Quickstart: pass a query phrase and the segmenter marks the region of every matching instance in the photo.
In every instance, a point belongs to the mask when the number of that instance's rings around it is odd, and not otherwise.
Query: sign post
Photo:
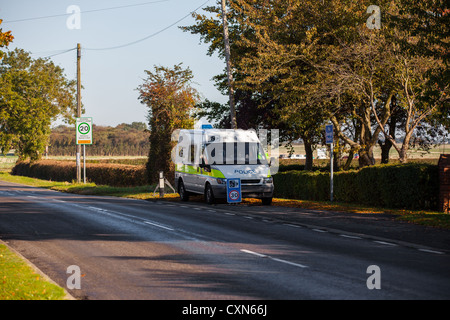
[[[238,203],[242,201],[241,187],[240,178],[231,178],[227,179],[227,202],[230,203]]]
[[[93,138],[92,131],[92,118],[90,117],[79,117],[81,118],[76,118],[76,144],[79,145],[83,145],[83,174],[84,172],[83,182],[86,183],[86,160],[85,145],[92,145],[92,136]]]
[[[333,155],[334,143],[333,138],[334,140],[333,131],[333,126],[334,125],[330,124],[328,126],[327,124],[325,128],[326,144],[330,144],[330,200],[332,203],[333,199]]]

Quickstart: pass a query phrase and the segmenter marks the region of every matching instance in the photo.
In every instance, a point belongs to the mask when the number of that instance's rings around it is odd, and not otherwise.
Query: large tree
[[[171,159],[171,151],[173,147],[172,134],[175,129],[192,128],[194,123],[192,116],[193,109],[198,101],[198,92],[192,86],[193,74],[189,68],[184,69],[180,63],[172,68],[160,66],[155,66],[153,71],[146,70],[147,78],[138,88],[140,94],[138,99],[148,107],[148,122],[150,130],[150,147],[147,168],[150,183],[156,182],[161,170],[167,177],[171,178],[174,173],[174,168]]]
[[[429,42],[424,41],[400,23],[382,24],[381,30],[369,30],[365,24],[369,16],[366,11],[371,1],[314,1],[232,0],[231,4],[240,19],[239,23],[254,31],[250,38],[243,36],[238,43],[251,48],[238,63],[244,75],[242,84],[274,92],[280,101],[282,115],[294,114],[300,131],[315,132],[326,118],[334,123],[339,138],[350,146],[351,152],[360,152],[360,166],[375,164],[373,150],[383,133],[398,151],[400,161],[405,162],[411,137],[420,123],[435,114],[444,113],[443,118],[448,118],[444,111],[448,109],[448,81],[441,81],[448,69],[442,62],[448,54],[443,53],[448,46],[448,35],[431,19],[446,12],[443,8],[433,9],[426,17],[435,30]],[[405,115],[404,136],[401,146],[394,145],[394,138],[385,130],[397,108]],[[378,1],[383,14],[403,18],[408,14],[398,9],[400,0]],[[428,56],[423,56],[425,42],[434,45]],[[442,39],[434,39],[436,33],[441,34]],[[431,8],[430,2],[440,3],[430,0],[425,8]],[[304,132],[301,138],[308,139]]]
[[[76,109],[75,90],[76,90],[75,81],[66,79],[63,69],[55,65],[49,59],[32,59],[28,53],[21,49],[16,49],[7,53],[0,63],[0,149],[6,152],[12,148],[16,149],[20,159],[29,158],[33,160],[39,159],[42,155],[49,138],[51,122],[61,116],[68,121],[72,119]]]

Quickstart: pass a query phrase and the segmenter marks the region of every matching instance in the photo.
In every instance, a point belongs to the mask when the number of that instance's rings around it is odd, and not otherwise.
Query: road
[[[78,266],[81,272],[80,289],[67,290],[76,298],[92,300],[133,299],[177,300],[182,299],[272,299],[276,300],[309,299],[450,299],[450,256],[447,251],[421,250],[391,242],[356,236],[352,233],[331,233],[321,229],[255,215],[246,214],[242,207],[223,205],[213,206],[192,202],[145,201],[110,197],[96,197],[63,193],[0,181],[0,239],[19,252],[60,285],[67,289],[67,279],[72,275],[66,272],[69,266]],[[368,289],[371,285],[379,284],[379,288]],[[373,271],[370,266],[376,266],[379,271]]]

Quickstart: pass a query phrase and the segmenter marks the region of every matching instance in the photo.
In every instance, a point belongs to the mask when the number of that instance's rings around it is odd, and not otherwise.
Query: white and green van
[[[254,130],[208,129],[194,129],[192,130],[180,130],[177,145],[172,156],[175,163],[175,185],[183,201],[189,201],[189,194],[203,194],[206,202],[212,204],[219,198],[226,198],[226,178],[240,178],[242,197],[260,198],[263,204],[270,205],[272,201],[274,186],[270,171],[270,163],[267,159],[263,147]]]

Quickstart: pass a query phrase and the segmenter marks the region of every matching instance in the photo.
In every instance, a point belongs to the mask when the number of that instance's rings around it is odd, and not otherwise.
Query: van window
[[[213,143],[207,144],[204,153],[209,164],[223,164],[227,165],[250,164],[268,164],[262,147],[260,143],[254,142],[223,142],[221,143]]]

